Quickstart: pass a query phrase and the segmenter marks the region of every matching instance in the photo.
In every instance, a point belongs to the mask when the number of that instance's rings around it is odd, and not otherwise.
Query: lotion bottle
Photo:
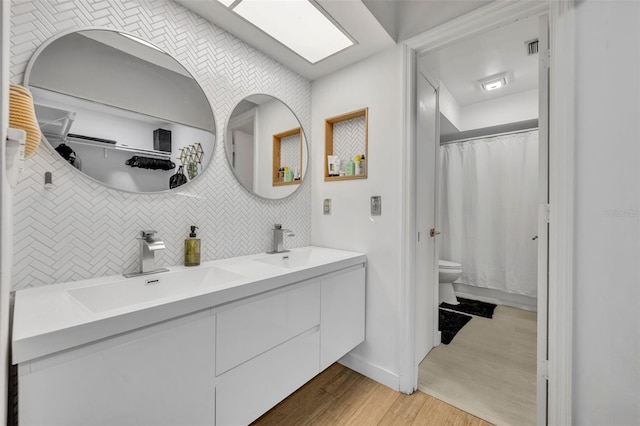
[[[196,238],[196,226],[191,226],[191,233],[189,234],[189,238],[185,239],[185,257],[184,262],[185,266],[196,266],[200,265],[200,254],[201,240],[198,238]]]

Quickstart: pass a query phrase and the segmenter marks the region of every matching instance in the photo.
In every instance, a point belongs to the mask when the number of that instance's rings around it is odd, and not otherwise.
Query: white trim
[[[7,403],[8,397],[8,366],[10,362],[10,297],[13,261],[13,191],[10,186],[5,165],[6,147],[5,141],[7,137],[9,123],[10,43],[10,14],[11,2],[4,0],[0,6],[0,53],[2,57],[0,71],[0,135],[2,142],[0,149],[0,194],[0,296],[0,384],[0,419],[6,420],[8,411]]]
[[[415,184],[410,181],[414,171],[411,154],[415,147],[415,115],[412,104],[415,93],[415,77],[416,55],[448,45],[491,29],[503,26],[518,19],[548,13],[551,7],[550,21],[551,41],[551,80],[550,115],[553,119],[550,125],[550,142],[551,160],[549,165],[550,201],[552,208],[551,234],[549,242],[549,362],[548,424],[571,424],[572,290],[573,235],[574,105],[573,81],[574,57],[573,53],[574,35],[573,0],[562,2],[535,2],[519,0],[510,2],[495,2],[404,42],[403,66],[405,67],[404,145],[405,172],[404,177],[404,236],[402,241],[404,265],[402,276],[402,313],[399,349],[400,391],[407,392],[414,388],[417,377],[417,365],[411,360],[414,346],[412,333],[415,329],[415,283],[410,279],[414,276],[415,260],[410,256],[409,237],[415,233],[414,204],[410,196]]]
[[[575,145],[574,120],[575,31],[574,0],[559,2],[551,2],[550,14],[551,48],[550,109],[550,161],[549,168],[550,190],[549,195],[551,209],[550,218],[549,259],[549,317],[548,344],[549,360],[548,425],[572,425],[572,355],[573,333],[573,279],[574,173],[575,163],[574,159]]]
[[[548,11],[549,4],[545,1],[514,0],[516,1],[496,1],[423,33],[404,42],[405,45],[419,54],[437,49],[460,40],[475,36],[493,28],[497,28],[526,17],[539,15]]]
[[[399,386],[399,376],[395,373],[383,368],[370,363],[363,358],[352,353],[349,353],[338,361],[341,364],[351,369],[388,387],[394,390],[398,390]]]
[[[549,206],[549,107],[550,79],[548,58],[550,45],[549,38],[549,17],[546,13],[538,22],[539,31],[538,82],[539,80],[538,95],[539,116],[538,121],[539,126],[538,139],[538,192],[537,257],[537,313],[536,390],[536,412],[537,424],[546,424],[548,416],[548,321],[548,312],[549,300],[548,296],[549,248],[549,222],[548,218]]]
[[[416,114],[415,110],[416,96],[416,82],[417,64],[416,53],[406,45],[402,45],[404,68],[403,84],[405,101],[403,107],[404,124],[403,129],[403,161],[405,172],[402,177],[404,214],[403,233],[401,237],[402,256],[403,262],[401,273],[401,283],[403,283],[401,290],[399,311],[402,316],[399,322],[398,338],[399,380],[399,391],[404,393],[411,394],[417,389],[418,377],[418,367],[415,358],[415,331],[416,327],[415,312],[415,248],[413,236],[416,235],[415,194],[415,167],[416,137],[415,132]]]

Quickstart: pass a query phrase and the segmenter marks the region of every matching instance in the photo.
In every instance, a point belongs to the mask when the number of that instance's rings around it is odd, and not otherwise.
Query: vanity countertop
[[[341,250],[310,246],[293,249],[289,253],[251,255],[205,262],[197,267],[173,266],[166,272],[129,278],[118,275],[57,284],[17,291],[15,295],[12,344],[12,363],[17,364],[160,322],[235,301],[366,262],[365,254]]]

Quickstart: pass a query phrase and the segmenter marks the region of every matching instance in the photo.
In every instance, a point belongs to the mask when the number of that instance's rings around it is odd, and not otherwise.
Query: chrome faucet
[[[169,271],[165,268],[155,269],[155,262],[154,255],[157,250],[165,249],[165,245],[163,241],[153,238],[157,231],[153,230],[143,230],[140,237],[136,237],[140,242],[140,271],[131,273],[124,274],[125,277],[131,277]]]
[[[270,254],[281,253],[289,252],[289,250],[284,249],[284,236],[292,237],[296,235],[290,229],[282,229],[282,224],[275,224],[273,231],[274,232],[273,239],[273,244],[272,251],[266,253]]]

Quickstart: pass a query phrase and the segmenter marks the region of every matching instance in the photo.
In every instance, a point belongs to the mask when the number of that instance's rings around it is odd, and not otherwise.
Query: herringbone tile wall
[[[287,199],[275,201],[261,199],[249,193],[238,184],[227,164],[221,139],[229,116],[235,105],[248,94],[261,93],[273,95],[287,103],[300,119],[307,135],[311,135],[311,86],[309,81],[171,0],[13,0],[11,8],[11,81],[22,85],[24,69],[35,50],[43,41],[61,32],[90,27],[110,28],[128,32],[150,41],[171,54],[191,72],[203,88],[213,106],[218,136],[214,157],[208,169],[197,179],[179,192],[158,194],[131,194],[110,189],[87,179],[52,154],[53,150],[43,145],[25,163],[25,170],[14,192],[14,289],[116,274],[137,269],[138,256],[137,235],[141,229],[156,229],[168,247],[157,257],[157,265],[174,265],[183,263],[183,242],[191,224],[199,226],[203,261],[267,251],[270,247],[273,223],[280,223],[295,231],[296,237],[286,240],[291,247],[310,244],[311,196],[310,179],[306,180],[297,192]],[[54,189],[45,190],[43,176],[46,171],[53,171]]]
[[[352,119],[339,122],[334,124],[333,128],[334,154],[338,156],[341,160],[341,168],[345,168],[342,165],[348,161],[354,159],[356,155],[365,153],[365,121],[364,117],[357,117]]]
[[[281,139],[281,160],[280,162],[281,166],[289,166],[293,172],[297,166],[299,168],[301,155],[300,150],[300,134],[289,136]]]

